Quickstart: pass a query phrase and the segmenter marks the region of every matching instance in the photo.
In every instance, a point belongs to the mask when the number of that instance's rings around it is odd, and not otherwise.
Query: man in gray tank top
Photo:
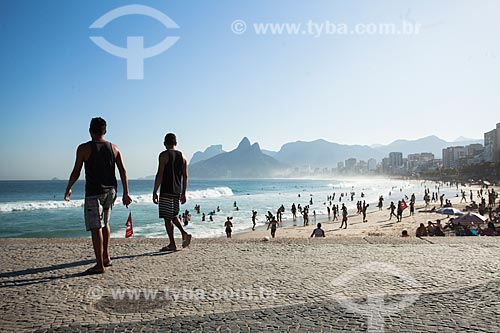
[[[132,201],[128,192],[128,180],[121,154],[117,146],[105,140],[106,128],[106,121],[101,118],[92,118],[89,130],[92,140],[79,146],[77,150],[76,161],[68,183],[64,197],[66,201],[70,201],[71,189],[80,176],[81,170],[85,164],[85,199],[84,208],[86,229],[91,232],[93,246],[96,258],[96,265],[87,270],[86,273],[93,274],[100,274],[105,272],[105,268],[111,265],[109,250],[110,236],[109,219],[116,196],[117,190],[117,182],[115,174],[115,166],[118,167],[123,188],[123,204],[128,207]]]
[[[189,246],[191,239],[191,235],[184,230],[178,217],[180,209],[179,202],[183,204],[186,202],[186,192],[188,179],[187,162],[182,153],[176,149],[177,142],[175,134],[169,133],[165,136],[164,143],[166,150],[159,154],[159,159],[158,170],[155,178],[155,182],[153,192],[153,202],[159,205],[159,217],[164,219],[166,229],[169,239],[169,244],[159,251],[174,251],[177,249],[174,237],[173,224],[175,224],[182,234],[182,247]],[[160,187],[160,196],[156,193]]]

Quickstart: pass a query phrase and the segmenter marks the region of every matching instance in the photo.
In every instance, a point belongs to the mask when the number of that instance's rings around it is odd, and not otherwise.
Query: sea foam
[[[68,202],[64,201],[44,201],[22,202],[14,202],[0,203],[0,212],[4,213],[22,211],[44,210],[49,209],[59,209],[83,207],[84,203],[83,199],[78,200],[72,200]],[[215,187],[202,190],[188,191],[187,194],[187,199],[190,200],[194,199],[228,197],[234,195],[230,187]],[[137,204],[152,203],[152,194],[141,194],[137,195],[131,195],[133,202]],[[122,198],[117,198],[116,204],[120,203]]]

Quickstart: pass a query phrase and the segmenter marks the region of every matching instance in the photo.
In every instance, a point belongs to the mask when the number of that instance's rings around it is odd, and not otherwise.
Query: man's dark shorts
[[[166,219],[168,221],[172,220],[173,218],[178,216],[180,209],[180,197],[178,196],[160,196],[159,199],[159,217],[162,218]]]

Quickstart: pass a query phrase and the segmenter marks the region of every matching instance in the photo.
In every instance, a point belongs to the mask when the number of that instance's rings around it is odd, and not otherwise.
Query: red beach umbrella
[[[487,219],[483,216],[479,214],[475,213],[469,213],[454,219],[454,223],[462,225],[477,225],[484,224]]]

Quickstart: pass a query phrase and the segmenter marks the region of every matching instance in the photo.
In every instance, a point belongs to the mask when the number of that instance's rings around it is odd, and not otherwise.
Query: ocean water
[[[292,203],[306,205],[313,199],[310,212],[316,211],[317,216],[326,215],[326,196],[336,193],[334,203],[339,204],[340,193],[357,192],[353,202],[344,197],[342,202],[346,203],[350,213],[355,213],[357,200],[366,200],[374,211],[379,195],[384,195],[384,205],[415,193],[419,201],[422,197],[425,185],[434,190],[434,184],[411,181],[374,178],[370,179],[324,180],[287,179],[261,180],[190,180],[187,195],[187,203],[181,206],[181,212],[187,209],[192,215],[190,223],[186,228],[195,237],[217,237],[224,236],[224,222],[228,216],[233,217],[234,232],[241,232],[251,229],[252,210],[256,210],[258,214],[257,225],[265,225],[265,215],[269,209],[274,215],[282,203],[285,207],[284,225],[293,225],[290,209]],[[0,181],[0,237],[88,237],[90,233],[85,230],[83,213],[84,181],[80,180],[74,185],[71,202],[64,202],[63,197],[67,181]],[[112,237],[124,237],[126,220],[131,210],[134,227],[134,237],[166,237],[163,220],[158,219],[158,208],[152,201],[153,180],[129,180],[129,186],[133,204],[127,209],[121,203],[121,190],[119,186],[117,201],[113,210],[110,222]],[[207,214],[206,222],[201,222],[201,214],[197,214],[194,209],[195,204],[201,205],[201,211]],[[440,193],[446,193],[447,198],[456,195],[456,188],[442,188]],[[217,206],[222,210],[214,215],[214,221],[209,223],[208,212],[216,210]],[[233,207],[236,201],[239,211]],[[360,197],[361,191],[365,194],[365,198]],[[300,226],[302,222],[299,218],[297,222]]]

